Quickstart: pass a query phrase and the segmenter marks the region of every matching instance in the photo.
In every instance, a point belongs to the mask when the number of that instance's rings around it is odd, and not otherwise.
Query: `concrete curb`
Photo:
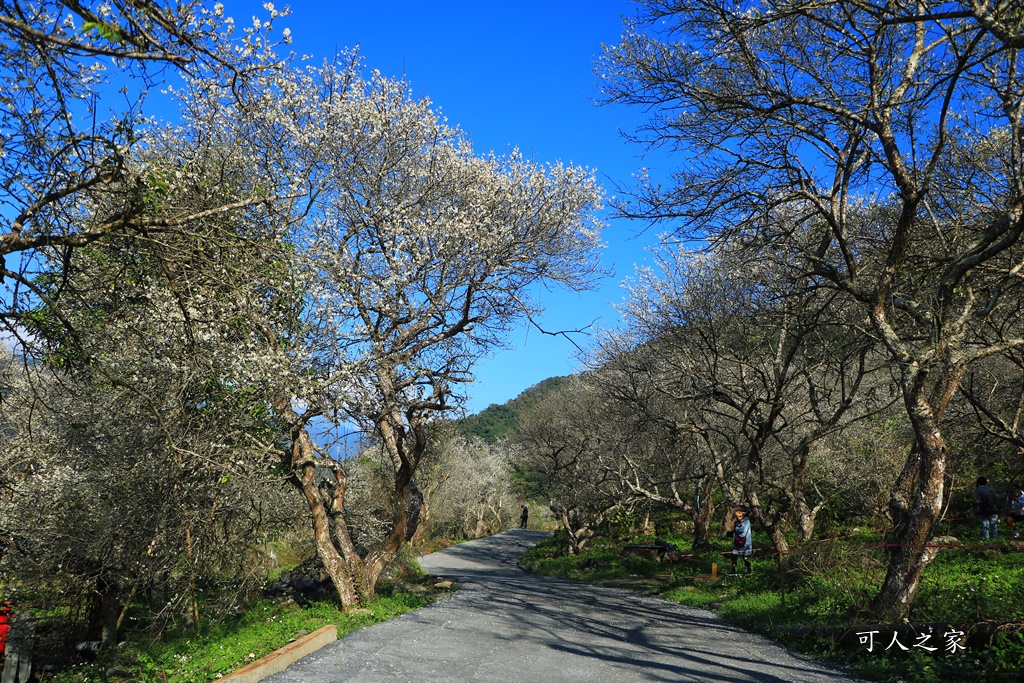
[[[305,656],[337,640],[337,625],[327,625],[269,654],[222,678],[218,681],[230,681],[230,683],[255,683],[283,670],[290,665]]]

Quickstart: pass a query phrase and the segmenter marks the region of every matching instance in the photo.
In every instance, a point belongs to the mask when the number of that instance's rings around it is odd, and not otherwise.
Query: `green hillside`
[[[456,421],[456,426],[460,433],[466,436],[475,436],[483,439],[490,443],[496,442],[507,436],[516,423],[520,414],[530,406],[541,400],[550,392],[568,381],[569,377],[555,376],[544,380],[522,392],[519,396],[501,405],[493,404],[481,412]]]

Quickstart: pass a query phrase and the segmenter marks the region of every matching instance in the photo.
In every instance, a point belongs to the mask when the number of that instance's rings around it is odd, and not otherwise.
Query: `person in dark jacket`
[[[521,521],[520,528],[528,528],[529,511],[528,507],[524,505],[522,509],[521,516]]]
[[[994,487],[988,484],[987,477],[979,476],[976,481],[976,487],[973,494],[973,498],[977,506],[977,513],[982,523],[982,535],[984,540],[998,540],[998,526],[999,506],[998,495]]]

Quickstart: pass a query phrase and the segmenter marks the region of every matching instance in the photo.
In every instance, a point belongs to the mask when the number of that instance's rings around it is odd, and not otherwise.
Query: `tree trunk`
[[[190,594],[189,598],[192,618],[192,627],[198,630],[200,623],[200,618],[198,602],[196,575],[196,563],[191,532],[190,521],[186,513],[185,520],[185,535],[187,559],[189,567],[189,588]]]
[[[432,523],[432,508],[429,500],[426,496],[420,508],[419,518],[419,522],[410,540],[410,543],[417,543],[423,540],[427,533]]]
[[[723,535],[732,530],[734,525],[735,518],[734,513],[734,505],[727,500],[725,508],[725,513],[722,521],[721,530],[721,534]]]
[[[710,538],[710,530],[711,520],[714,513],[714,503],[712,495],[713,480],[709,478],[696,486],[692,518],[694,526],[692,549],[696,552],[705,552],[711,549]]]
[[[331,486],[333,490],[330,512],[325,505],[324,499],[318,487],[316,454],[313,440],[305,426],[305,420],[301,419],[291,406],[287,396],[277,394],[273,399],[273,406],[276,412],[288,424],[291,445],[288,461],[292,474],[292,481],[301,492],[310,510],[316,551],[338,593],[343,609],[348,609],[359,604],[358,582],[360,561],[342,518],[345,488],[345,477],[336,466],[331,471],[335,479]]]
[[[401,547],[413,537],[419,524],[419,512],[423,496],[412,481],[413,467],[403,464],[396,475],[395,490],[396,494],[394,515],[392,521],[392,531],[386,539],[369,551],[363,561],[361,576],[361,598],[368,601],[374,597],[376,584],[381,575],[396,558]],[[418,454],[413,456],[418,460]]]
[[[767,534],[772,545],[780,558],[788,554],[788,543],[785,537],[785,516],[781,513],[775,513],[769,516],[760,503],[758,496],[753,492],[752,488],[748,486],[747,499],[748,514],[752,521],[757,521]]]
[[[119,601],[120,587],[116,579],[112,579],[104,569],[97,578],[89,620],[89,632],[92,639],[100,641],[102,650],[108,650],[116,646],[118,638],[118,620],[121,610],[121,605]]]
[[[794,500],[794,507],[793,514],[797,535],[798,542],[806,542],[812,539],[814,533],[816,520],[816,509],[812,509],[806,502],[806,498],[799,494]]]
[[[415,531],[410,539],[410,543],[416,543],[422,540],[430,530],[433,522],[433,511],[432,504],[433,496],[439,488],[447,479],[448,475],[444,475],[441,480],[422,494],[422,499],[419,510],[419,520]]]
[[[926,547],[941,510],[943,495],[946,458],[946,445],[937,422],[926,405],[920,402],[910,410],[916,441],[907,462],[894,487],[889,508],[895,524],[888,540],[890,547],[887,573],[881,589],[871,604],[871,611],[885,620],[898,621],[908,617],[913,602],[919,589],[922,573],[937,553],[936,549]]]
[[[482,502],[478,504],[476,512],[476,526],[474,532],[474,538],[480,538],[486,535],[485,517],[486,513],[485,504]]]
[[[777,508],[770,513],[761,503],[757,491],[757,485],[761,478],[759,473],[760,465],[760,457],[757,449],[753,448],[746,454],[747,468],[739,479],[740,490],[733,484],[726,475],[723,465],[724,459],[715,454],[715,471],[718,483],[726,502],[725,515],[722,522],[723,534],[733,529],[735,520],[734,512],[737,507],[745,509],[748,517],[752,523],[756,521],[764,529],[780,557],[788,552],[788,544],[785,538],[785,510]]]
[[[591,527],[584,525],[578,527],[573,521],[570,512],[560,507],[552,506],[551,510],[559,519],[568,537],[568,551],[570,555],[579,555],[582,551],[583,547],[593,534]]]
[[[765,528],[773,547],[780,557],[785,556],[788,552],[788,543],[785,537],[783,530],[779,524],[766,524]]]
[[[791,497],[791,514],[797,534],[798,541],[803,542],[809,541],[813,536],[817,513],[820,509],[820,505],[812,508],[807,502],[806,487],[806,472],[810,456],[810,445],[806,443],[801,446],[793,464],[793,473]]]
[[[358,563],[358,556],[344,558],[335,543],[331,533],[331,520],[326,510],[319,490],[316,484],[316,467],[314,462],[307,462],[300,465],[295,472],[296,479],[311,512],[314,536],[314,543],[318,557],[322,562],[338,593],[343,608],[348,609],[359,604],[359,592],[355,574],[351,565]],[[304,428],[302,436],[311,441]]]
[[[498,495],[496,502],[492,498],[488,503],[488,510],[491,516],[492,522],[488,530],[491,534],[503,530],[505,526],[502,512],[504,508],[503,495]]]

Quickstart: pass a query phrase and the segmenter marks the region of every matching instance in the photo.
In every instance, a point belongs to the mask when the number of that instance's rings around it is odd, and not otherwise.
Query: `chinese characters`
[[[932,645],[933,632],[915,634],[916,642],[909,646],[903,644],[899,639],[899,632],[893,629],[891,639],[882,651],[888,651],[894,647],[901,651],[908,651],[914,647],[929,652],[934,652],[940,649],[949,654],[955,654],[967,648],[962,644],[965,635],[963,631],[951,629],[943,633],[942,642],[936,641]],[[865,646],[867,652],[874,652],[877,644],[881,650],[880,643],[885,641],[884,637],[879,638],[882,632],[878,630],[856,631],[860,644]]]

